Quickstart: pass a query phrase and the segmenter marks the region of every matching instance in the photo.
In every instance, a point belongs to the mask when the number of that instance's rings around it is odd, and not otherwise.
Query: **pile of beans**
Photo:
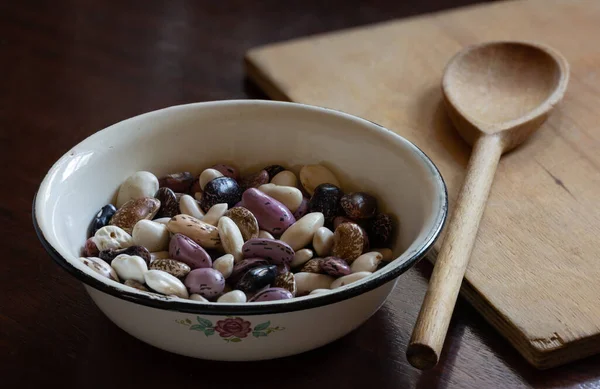
[[[138,290],[200,301],[237,303],[279,300],[314,294],[325,293],[368,276],[392,259],[389,242],[396,224],[392,215],[380,212],[375,196],[364,192],[344,193],[335,174],[320,164],[302,166],[299,175],[279,165],[272,165],[252,174],[241,177],[236,167],[218,164],[204,170],[197,178],[189,172],[175,173],[159,178],[147,171],[137,171],[120,185],[115,203],[103,206],[92,220],[81,258],[84,264],[104,276]]]

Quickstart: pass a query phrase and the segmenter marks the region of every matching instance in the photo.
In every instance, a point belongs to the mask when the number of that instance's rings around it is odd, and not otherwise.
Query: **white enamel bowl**
[[[94,134],[75,146],[54,164],[41,184],[34,201],[33,221],[40,240],[53,259],[71,275],[81,281],[96,305],[119,327],[140,340],[167,351],[193,357],[217,360],[258,360],[292,355],[322,346],[345,335],[358,327],[379,309],[395,286],[399,276],[427,254],[441,232],[447,213],[447,193],[442,177],[427,156],[407,140],[371,122],[336,111],[299,104],[250,100],[246,101],[223,101],[176,106],[148,113],[120,122]],[[113,200],[120,183],[134,171],[147,170],[159,175],[186,170],[198,175],[203,168],[219,162],[231,163],[248,172],[276,162],[297,169],[304,164],[323,163],[338,175],[344,191],[363,190],[376,195],[383,210],[396,215],[400,222],[393,244],[394,261],[368,277],[327,294],[308,296],[285,301],[242,304],[204,303],[168,297],[157,298],[103,277],[87,268],[79,259],[91,219],[100,208]]]

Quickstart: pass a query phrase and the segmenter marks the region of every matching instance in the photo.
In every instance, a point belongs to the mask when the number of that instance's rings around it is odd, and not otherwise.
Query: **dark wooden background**
[[[266,43],[474,3],[470,0],[372,1],[333,0],[271,1],[122,1],[62,0],[50,1],[0,0],[0,164],[4,189],[0,193],[0,235],[3,249],[0,264],[0,386],[8,388],[37,388],[55,384],[63,388],[143,387],[148,388],[190,387],[205,388],[233,387],[288,388],[439,388],[600,387],[600,355],[542,373],[532,368],[466,303],[459,301],[450,330],[443,359],[436,369],[423,374],[407,364],[404,352],[426,288],[429,266],[424,262],[404,275],[388,303],[366,324],[348,336],[318,350],[280,360],[249,363],[220,363],[175,356],[144,344],[115,327],[93,304],[80,285],[54,264],[38,242],[31,223],[31,202],[37,186],[52,163],[72,146],[90,134],[116,122],[144,112],[178,104],[220,99],[266,97],[244,79],[242,59],[246,49]]]

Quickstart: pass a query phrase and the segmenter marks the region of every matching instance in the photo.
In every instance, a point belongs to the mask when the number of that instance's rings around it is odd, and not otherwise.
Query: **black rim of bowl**
[[[166,310],[186,313],[228,316],[273,314],[304,310],[332,304],[345,300],[367,292],[394,280],[425,257],[430,251],[439,237],[447,219],[448,209],[447,187],[437,167],[425,153],[413,143],[405,139],[430,168],[433,175],[443,190],[441,202],[437,218],[422,246],[410,257],[401,264],[396,265],[392,262],[386,266],[390,270],[384,270],[381,274],[353,287],[338,291],[315,296],[307,299],[291,300],[266,304],[257,303],[229,304],[205,303],[203,304],[174,300],[165,296],[164,300],[156,296],[152,297],[123,290],[102,282],[78,269],[58,253],[46,239],[38,224],[36,217],[36,208],[37,190],[33,199],[32,213],[33,225],[39,240],[52,259],[65,270],[81,282],[95,289],[120,299],[145,306]],[[376,123],[370,122],[387,131],[391,131]]]

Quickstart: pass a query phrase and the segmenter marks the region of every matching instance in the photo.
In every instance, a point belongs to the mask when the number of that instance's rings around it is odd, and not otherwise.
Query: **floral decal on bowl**
[[[194,324],[190,319],[180,320],[176,320],[177,323],[189,327],[189,330],[203,332],[207,337],[218,333],[224,341],[236,343],[240,342],[250,334],[254,337],[258,338],[267,336],[272,332],[284,330],[286,328],[277,326],[273,327],[270,321],[258,324],[252,328],[252,323],[239,317],[228,317],[222,320],[218,320],[214,325],[210,320],[197,316],[196,319],[199,324]]]

